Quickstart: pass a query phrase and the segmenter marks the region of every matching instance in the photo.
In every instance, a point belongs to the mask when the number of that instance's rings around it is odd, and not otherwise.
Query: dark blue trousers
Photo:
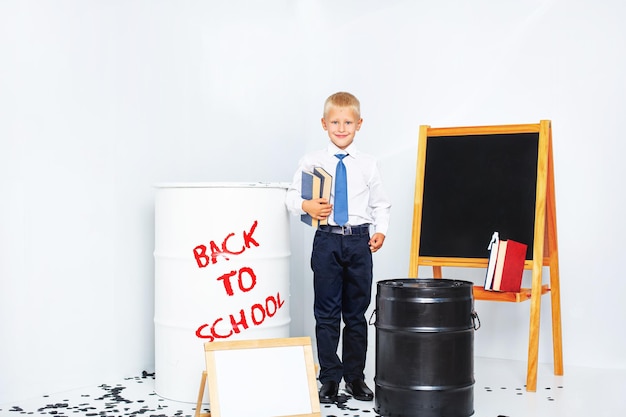
[[[311,262],[311,266],[314,273],[314,314],[316,321],[316,336],[318,356],[320,367],[319,381],[323,383],[331,381],[341,382],[342,377],[347,383],[359,379],[364,379],[368,326],[365,314],[371,299],[372,275],[372,255],[368,245],[369,233],[346,235],[335,234],[318,230],[314,238]],[[342,355],[340,359],[337,353],[340,336],[341,318],[344,323],[342,342]]]

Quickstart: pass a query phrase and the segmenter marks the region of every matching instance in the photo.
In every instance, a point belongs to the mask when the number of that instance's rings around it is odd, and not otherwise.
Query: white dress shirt
[[[352,144],[344,150],[339,149],[330,141],[327,148],[306,154],[300,161],[292,182],[287,192],[286,205],[290,212],[295,215],[300,215],[305,213],[302,208],[301,183],[303,171],[312,172],[314,167],[321,167],[333,176],[330,203],[334,205],[335,185],[334,177],[338,160],[334,155],[340,153],[349,154],[343,160],[346,167],[348,191],[348,209],[349,213],[348,224],[353,226],[371,223],[374,227],[374,233],[387,234],[391,204],[383,187],[377,161],[374,157],[360,152]],[[336,225],[333,218],[335,211],[331,211],[328,220],[328,225]]]

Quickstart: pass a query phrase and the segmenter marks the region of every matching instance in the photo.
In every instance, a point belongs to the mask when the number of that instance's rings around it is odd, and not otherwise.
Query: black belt
[[[319,231],[330,233],[344,235],[356,235],[369,234],[369,223],[364,225],[351,226],[349,225],[342,226],[324,225],[320,225],[318,228]]]

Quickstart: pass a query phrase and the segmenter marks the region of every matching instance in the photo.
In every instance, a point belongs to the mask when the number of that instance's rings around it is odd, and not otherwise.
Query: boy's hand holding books
[[[332,176],[320,167],[314,167],[313,172],[302,171],[302,190],[301,195],[304,200],[302,204],[302,208],[306,214],[301,215],[301,220],[305,223],[315,228],[321,225],[327,224],[327,218],[330,214],[333,206],[329,204],[332,181]]]
[[[304,200],[302,204],[302,209],[311,216],[314,220],[324,220],[331,214],[332,206],[326,198],[315,198],[308,200]]]

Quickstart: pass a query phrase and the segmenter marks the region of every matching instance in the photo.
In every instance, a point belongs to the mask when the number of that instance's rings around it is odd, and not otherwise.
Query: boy
[[[326,149],[309,153],[302,158],[286,197],[286,206],[292,214],[300,215],[306,212],[314,219],[327,219],[328,225],[319,226],[315,234],[311,258],[311,266],[314,273],[314,310],[318,358],[320,367],[319,381],[322,385],[319,392],[320,402],[329,403],[336,401],[340,380],[345,379],[346,391],[358,400],[371,401],[374,395],[364,382],[364,373],[367,345],[367,322],[365,314],[371,300],[372,274],[372,252],[379,250],[384,241],[389,221],[390,203],[383,188],[376,160],[370,156],[359,152],[353,145],[354,138],[362,123],[359,100],[350,93],[339,92],[330,96],[325,102],[322,126],[331,140]],[[301,183],[302,171],[312,171],[314,167],[321,167],[333,175],[332,188],[330,201],[323,198],[304,200],[301,196]],[[337,354],[342,317],[344,322],[342,354],[342,360]],[[342,176],[347,177],[347,193],[343,184]],[[371,227],[375,233],[370,237],[369,232]]]

